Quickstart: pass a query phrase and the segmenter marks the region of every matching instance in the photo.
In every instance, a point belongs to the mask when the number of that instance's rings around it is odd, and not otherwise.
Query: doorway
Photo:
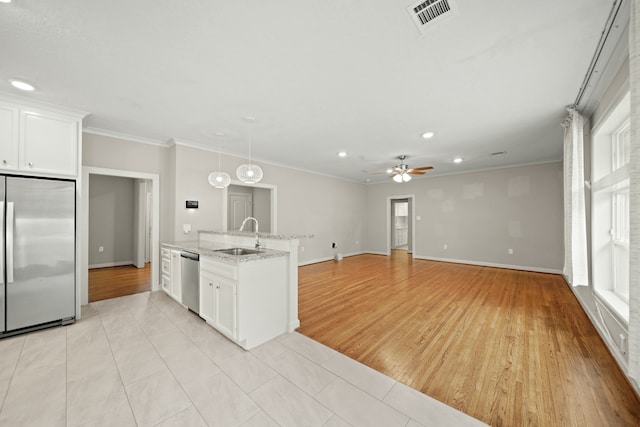
[[[393,249],[409,251],[409,226],[408,221],[409,217],[408,214],[409,210],[408,207],[409,203],[408,199],[393,199],[391,207],[392,222],[391,229],[391,248]]]
[[[252,184],[245,184],[234,179],[231,184],[223,190],[223,221],[224,231],[230,231],[239,229],[244,219],[250,216],[256,218],[259,224],[259,232],[264,233],[277,234],[277,186],[273,185],[260,183]],[[245,227],[248,227],[243,231],[254,231],[254,224],[251,220]]]
[[[151,280],[151,269],[146,257],[150,250],[147,244],[150,240],[147,224],[149,201],[151,194],[151,181],[126,177],[93,174],[89,176],[89,243],[88,249],[89,257],[89,302],[133,294],[150,290]]]
[[[386,254],[391,255],[391,250],[404,250],[409,254],[413,254],[415,245],[415,217],[413,213],[415,195],[399,195],[397,196],[391,196],[387,197],[386,212],[387,210],[386,221],[386,233],[387,237],[386,248]]]
[[[137,201],[135,205],[137,210],[133,234],[136,241],[136,251],[132,255],[133,264],[140,268],[136,268],[136,273],[144,275],[144,270],[148,270],[150,275],[150,290],[159,290],[159,175],[129,171],[92,167],[83,167],[82,194],[81,231],[82,237],[79,268],[82,279],[78,285],[78,292],[77,313],[81,313],[81,305],[89,303],[89,250],[94,248],[89,245],[89,211],[91,176],[105,176],[125,178],[131,178],[134,183],[134,194]],[[151,208],[147,215],[147,207],[150,203]],[[147,253],[149,253],[149,261],[147,264]],[[120,267],[116,265],[110,267]]]

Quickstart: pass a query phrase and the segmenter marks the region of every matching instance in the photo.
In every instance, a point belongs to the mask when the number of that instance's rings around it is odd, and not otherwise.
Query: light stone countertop
[[[234,264],[255,261],[266,259],[288,256],[289,252],[270,249],[260,249],[259,253],[244,255],[231,255],[220,252],[216,252],[216,250],[232,248],[233,247],[242,247],[248,249],[255,249],[251,247],[246,247],[228,243],[201,242],[195,241],[185,241],[181,242],[162,242],[162,245],[174,249],[183,250],[196,253],[203,257],[209,257],[218,261],[222,261],[227,263]]]
[[[261,239],[289,240],[303,239],[308,238],[314,238],[314,235],[292,234],[279,234],[263,233],[259,233]],[[227,235],[234,236],[251,237],[255,236],[255,232],[250,231],[246,232],[234,231],[218,231],[202,230],[198,230],[198,234],[202,233],[209,234]]]

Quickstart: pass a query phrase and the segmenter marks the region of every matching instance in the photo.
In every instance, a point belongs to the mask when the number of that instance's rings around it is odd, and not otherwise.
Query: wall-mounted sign
[[[186,208],[189,209],[198,209],[198,201],[193,201],[187,200],[186,203]]]

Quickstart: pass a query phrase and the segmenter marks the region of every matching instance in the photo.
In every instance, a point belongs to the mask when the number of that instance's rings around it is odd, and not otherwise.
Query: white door
[[[253,216],[253,210],[252,195],[245,193],[229,193],[228,214],[229,222],[228,227],[229,231],[238,230],[240,227],[244,219],[250,216]],[[248,222],[244,231],[254,231],[253,225],[253,221]]]

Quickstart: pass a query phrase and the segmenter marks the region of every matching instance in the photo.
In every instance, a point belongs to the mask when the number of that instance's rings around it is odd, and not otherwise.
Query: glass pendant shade
[[[251,184],[259,182],[263,176],[263,171],[259,166],[254,164],[249,163],[247,164],[243,164],[238,167],[236,173],[238,179],[244,183]]]
[[[402,180],[405,182],[407,182],[411,180],[412,179],[410,175],[408,173],[404,173],[402,176]]]
[[[216,135],[218,136],[218,171],[211,172],[208,177],[208,182],[214,187],[220,189],[228,187],[231,183],[231,179],[229,174],[221,171],[221,148],[220,137],[224,135],[223,133],[217,131]]]
[[[208,180],[210,184],[216,188],[224,188],[230,185],[231,180],[230,175],[225,172],[216,171],[209,174]]]
[[[402,176],[399,174],[395,174],[397,175],[394,175],[392,179],[396,182],[399,183],[403,182],[402,181]]]

